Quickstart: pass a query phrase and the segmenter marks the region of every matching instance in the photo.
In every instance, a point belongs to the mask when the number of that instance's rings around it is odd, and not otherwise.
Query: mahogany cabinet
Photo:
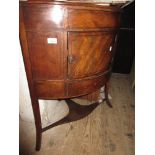
[[[88,114],[88,112],[95,108],[98,103],[85,107],[79,105],[68,99],[89,94],[98,90],[103,86],[105,86],[105,98],[109,106],[112,106],[108,99],[108,83],[110,76],[116,46],[118,31],[120,23],[120,16],[121,10],[119,6],[102,3],[98,3],[82,2],[78,1],[74,2],[70,1],[46,1],[45,0],[39,1],[20,1],[20,39],[27,77],[28,81],[32,104],[35,119],[36,131],[36,150],[40,150],[42,132],[57,125],[76,120],[79,118],[71,118],[69,115],[54,124],[48,126],[42,129],[38,99],[66,99],[69,108],[76,113],[74,116],[81,113],[80,117],[85,116],[84,111]]]

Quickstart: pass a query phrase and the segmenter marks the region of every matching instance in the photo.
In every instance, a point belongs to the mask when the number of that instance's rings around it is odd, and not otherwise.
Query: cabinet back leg
[[[111,108],[113,107],[110,101],[109,100],[108,94],[109,88],[109,84],[108,81],[105,85],[105,97],[107,105]]]
[[[32,99],[32,105],[35,122],[36,130],[36,151],[39,151],[41,147],[42,132],[41,118],[40,113],[40,109],[38,100],[33,101]]]

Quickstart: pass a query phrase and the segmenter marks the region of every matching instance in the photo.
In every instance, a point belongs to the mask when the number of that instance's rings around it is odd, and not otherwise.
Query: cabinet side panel
[[[33,90],[33,86],[32,73],[30,59],[28,51],[27,39],[26,34],[24,22],[23,13],[22,7],[20,5],[19,12],[19,21],[20,19],[19,26],[19,31],[20,41],[22,52],[25,67],[28,83],[28,84],[30,92],[31,99],[35,99],[35,94]]]

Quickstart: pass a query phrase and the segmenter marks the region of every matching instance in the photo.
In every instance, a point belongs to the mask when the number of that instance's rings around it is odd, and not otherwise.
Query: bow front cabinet
[[[35,119],[36,131],[36,149],[39,150],[41,143],[41,133],[52,126],[46,128],[42,128],[41,123],[38,99],[59,99],[57,100],[65,99],[67,100],[73,98],[89,94],[98,90],[103,86],[105,86],[106,100],[109,106],[111,105],[108,99],[108,88],[107,84],[109,80],[116,46],[118,31],[120,23],[120,16],[121,10],[119,6],[94,3],[83,3],[79,1],[74,2],[70,1],[38,1],[33,0],[29,1],[20,1],[20,40],[26,71],[29,87],[33,110]],[[68,123],[67,119],[54,125],[62,124],[63,121]],[[69,102],[70,108],[74,104]],[[89,106],[88,109],[92,109]]]

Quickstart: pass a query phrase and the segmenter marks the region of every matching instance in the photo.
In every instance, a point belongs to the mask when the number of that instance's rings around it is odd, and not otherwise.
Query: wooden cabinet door
[[[110,64],[112,55],[112,51],[115,35],[117,33],[111,32],[69,32],[68,37],[68,48],[69,52],[68,61],[68,74],[69,78],[81,78],[95,75],[100,74],[108,69]]]
[[[61,32],[48,32],[50,33],[44,32],[27,32],[28,44],[29,52],[31,63],[33,78],[35,80],[50,80],[57,79],[55,80],[61,79],[63,78],[62,57],[63,56],[62,51],[62,36]]]

